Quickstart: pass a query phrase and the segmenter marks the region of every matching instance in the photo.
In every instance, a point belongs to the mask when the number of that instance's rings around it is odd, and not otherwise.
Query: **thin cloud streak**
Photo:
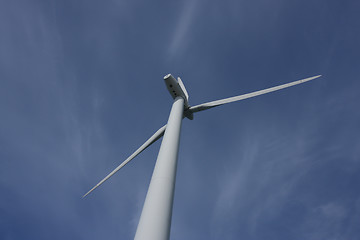
[[[175,32],[169,46],[168,53],[170,58],[174,57],[178,53],[181,48],[183,48],[186,43],[186,38],[188,34],[195,15],[198,1],[196,0],[192,1],[190,0],[185,3],[185,4],[182,12],[176,27]]]
[[[243,133],[241,137],[233,140],[241,150],[234,154],[234,158],[238,158],[239,162],[233,161],[231,169],[223,169],[220,173],[217,198],[214,208],[211,226],[213,238],[224,237],[235,226],[250,235],[251,239],[263,236],[259,230],[272,225],[271,220],[276,218],[282,214],[288,217],[287,221],[297,222],[297,227],[293,230],[302,233],[298,236],[310,239],[328,239],[331,235],[341,237],[344,233],[341,224],[349,218],[350,211],[345,206],[345,199],[337,200],[333,199],[319,204],[314,201],[321,201],[321,193],[311,195],[315,177],[314,172],[324,174],[331,169],[331,165],[337,157],[333,153],[332,148],[343,133],[335,133],[334,141],[325,148],[317,148],[323,139],[319,132],[325,119],[314,119],[302,122],[302,128],[295,132],[291,132],[273,129],[249,130],[252,134]],[[271,139],[272,135],[277,137],[270,142],[265,142],[261,139]],[[305,187],[306,192],[300,191]],[[227,238],[232,239],[233,235]],[[312,152],[317,149],[317,153]],[[300,208],[303,212],[299,213]]]

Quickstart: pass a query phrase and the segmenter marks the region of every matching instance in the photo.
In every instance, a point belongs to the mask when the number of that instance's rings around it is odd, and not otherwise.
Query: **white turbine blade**
[[[178,77],[178,82],[185,95],[187,100],[189,99],[189,96],[185,87],[180,77]]]
[[[166,125],[165,125],[162,127],[154,134],[139,148],[132,154],[123,162],[109,174],[97,184],[89,191],[83,196],[83,198],[85,197],[103,183],[118,171],[130,161],[134,158],[140,153],[163,136],[164,133],[166,128]]]
[[[275,91],[289,87],[309,81],[320,77],[322,75],[318,75],[316,76],[296,81],[281,85],[262,90],[257,91],[250,93],[237,96],[228,98],[205,103],[191,107],[189,109],[192,113],[197,112],[209,109],[218,106],[228,103],[229,103],[242,100],[260,95]]]

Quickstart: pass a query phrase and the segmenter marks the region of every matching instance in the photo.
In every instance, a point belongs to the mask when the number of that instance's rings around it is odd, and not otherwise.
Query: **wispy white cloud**
[[[305,217],[305,221],[299,226],[302,237],[308,239],[334,239],[332,240],[341,239],[349,239],[347,238],[343,238],[343,233],[342,228],[344,221],[348,216],[348,211],[342,204],[335,202],[329,202],[316,207],[306,213]]]
[[[295,190],[294,190],[298,183],[306,174],[309,169],[309,164],[314,158],[307,152],[312,143],[307,140],[312,133],[306,132],[299,132],[296,137],[287,135],[282,136],[278,136],[270,142],[266,142],[262,141],[262,137],[269,139],[270,135],[275,135],[272,129],[268,130],[263,129],[259,132],[255,133],[243,133],[242,137],[235,141],[240,146],[239,151],[234,153],[239,163],[234,165],[225,171],[220,172],[221,176],[220,178],[216,204],[213,211],[212,228],[212,233],[215,238],[227,234],[229,226],[228,222],[232,222],[231,225],[235,222],[244,221],[245,227],[248,234],[256,234],[258,228],[265,219],[276,217],[282,210]],[[287,146],[287,142],[294,142],[293,148],[285,152],[280,151]]]
[[[184,5],[182,12],[176,26],[175,31],[171,40],[170,43],[168,51],[169,56],[172,57],[178,53],[181,48],[183,48],[183,47],[186,42],[186,38],[188,34],[195,16],[198,0],[188,0]]]
[[[332,202],[325,204],[319,207],[320,212],[325,216],[331,218],[343,218],[346,214],[347,213],[346,209],[342,206],[336,203]]]
[[[245,197],[247,184],[251,170],[254,166],[254,162],[256,159],[258,149],[255,143],[252,147],[248,148],[242,155],[243,162],[242,160],[239,165],[230,169],[225,169],[225,178],[221,182],[219,191],[221,192],[218,196],[214,213],[214,217],[217,218],[222,215],[225,214],[234,207],[234,204],[240,204],[235,201],[240,195]]]

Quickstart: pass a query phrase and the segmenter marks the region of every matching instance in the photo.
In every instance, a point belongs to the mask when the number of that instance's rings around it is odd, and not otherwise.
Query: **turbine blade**
[[[189,96],[185,87],[180,77],[178,77],[178,82],[186,97],[186,100],[189,100]]]
[[[321,77],[321,75],[316,75],[318,76],[315,76],[296,81],[281,85],[261,90],[250,93],[237,96],[223,99],[205,103],[194,106],[189,108],[190,111],[194,113],[194,112],[198,112],[212,108],[218,106],[228,103],[229,103],[242,100],[260,95],[275,91],[289,87],[303,83]]]
[[[124,166],[130,161],[134,158],[144,150],[155,142],[162,137],[165,131],[166,127],[166,125],[165,125],[162,127],[154,134],[140,147],[124,161],[109,174],[84,195],[83,194],[83,198],[85,197],[94,190],[107,180]]]

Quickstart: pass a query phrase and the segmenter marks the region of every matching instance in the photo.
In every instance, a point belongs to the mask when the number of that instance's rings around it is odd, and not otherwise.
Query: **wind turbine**
[[[144,150],[163,136],[163,140],[161,144],[157,159],[140,218],[135,236],[135,240],[169,240],[175,182],[179,142],[182,119],[185,117],[192,120],[194,113],[202,111],[228,103],[234,102],[257,96],[289,87],[310,81],[321,76],[321,75],[316,76],[261,90],[246,94],[214,101],[192,106],[189,105],[188,101],[189,97],[184,85],[180,78],[176,80],[170,73],[164,77],[166,86],[174,101],[167,124],[162,127],[157,131],[139,148],[123,162],[82,197],[86,196],[103,183]]]

